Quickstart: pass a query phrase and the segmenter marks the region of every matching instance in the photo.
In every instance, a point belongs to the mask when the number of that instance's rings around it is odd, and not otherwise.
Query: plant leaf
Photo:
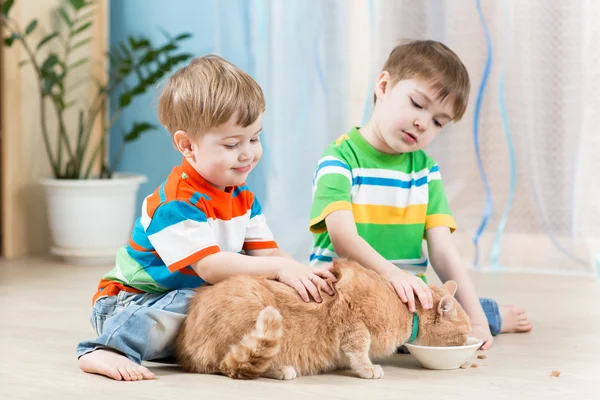
[[[120,41],[119,46],[121,50],[125,56],[126,60],[128,58],[131,58],[131,53],[129,49],[127,47],[122,41],[121,43]]]
[[[51,70],[42,70],[42,74],[44,83],[43,92],[46,94],[51,94],[52,89],[56,84],[60,84],[60,79],[56,72]]]
[[[98,91],[101,92],[105,91],[106,87],[106,85],[96,77],[93,77],[92,79]]]
[[[119,106],[120,108],[124,108],[125,107],[131,103],[132,97],[130,93],[128,92],[126,92],[119,97]]]
[[[150,47],[150,42],[147,38],[143,37],[140,37],[137,42],[138,48],[139,49],[146,48]]]
[[[37,26],[38,24],[38,23],[37,19],[33,19],[28,25],[25,30],[25,36],[26,36],[33,32]]]
[[[69,0],[69,2],[73,8],[74,10],[78,11],[85,7],[86,6],[90,4],[88,3],[86,3],[85,0]]]
[[[172,36],[163,28],[159,26],[157,29],[164,35],[166,39],[171,40],[172,38]]]
[[[31,62],[31,60],[27,59],[20,61],[18,65],[20,66],[18,67],[21,67]]]
[[[11,34],[11,35],[4,38],[4,43],[7,47],[11,47],[15,39],[16,40],[20,38],[20,36],[16,33]]]
[[[85,14],[79,16],[72,21],[73,25],[80,23],[94,16],[96,12],[97,11],[94,10],[90,11]]]
[[[148,131],[157,129],[157,126],[146,122],[135,122],[131,130],[124,136],[124,141],[127,143],[135,140],[139,138],[141,134]]]
[[[78,80],[74,83],[69,85],[66,89],[67,92],[71,92],[81,86],[82,85],[91,83],[89,77],[85,77],[83,78]]]
[[[117,68],[117,70],[121,76],[125,76],[129,74],[132,70],[132,69],[129,63],[124,63]]]
[[[148,86],[143,83],[145,82],[139,82],[141,83],[137,85],[132,89],[131,94],[134,96],[142,94],[146,91],[147,87]]]
[[[193,35],[190,33],[183,33],[173,38],[177,41],[179,41],[187,39],[192,37]]]
[[[128,39],[127,37],[130,46],[133,51],[137,50],[138,48],[137,40],[132,36],[128,36]]]
[[[192,54],[188,53],[184,53],[177,55],[169,58],[172,64],[174,65],[188,60],[192,58],[193,56]]]
[[[59,63],[59,61],[58,57],[55,53],[51,53],[46,59],[42,65],[42,70],[49,70],[55,65]]]
[[[64,100],[59,96],[57,95],[53,96],[53,97],[56,102],[59,105],[60,109],[64,111],[65,107],[65,105]]]
[[[75,50],[84,45],[92,41],[94,39],[91,37],[89,37],[75,44],[71,47],[71,51]]]
[[[2,13],[4,17],[7,17],[9,12],[10,12],[11,7],[13,6],[14,0],[4,0],[2,6]]]
[[[45,37],[39,42],[37,46],[37,50],[38,50],[47,43],[51,40],[59,35],[59,32],[53,32]]]
[[[89,60],[89,58],[85,57],[87,58],[83,58],[69,65],[68,69],[71,70],[72,70],[88,62]]]
[[[152,62],[157,59],[159,53],[154,50],[148,50],[148,52],[140,59],[140,63],[143,65],[148,64]]]
[[[81,143],[82,141],[85,128],[84,123],[84,112],[80,108],[79,113],[79,118],[78,131],[76,143],[75,147],[76,157],[78,160],[79,165],[81,165],[83,160],[82,160],[86,149],[82,148]]]
[[[75,36],[80,33],[86,30],[91,27],[93,23],[90,21],[88,22],[87,22],[81,26],[72,31],[70,35],[71,37]]]
[[[170,51],[175,50],[178,48],[175,44],[171,43],[170,43],[158,49],[158,52],[166,52]]]
[[[109,50],[108,52],[107,50],[106,55],[109,60],[111,68],[112,67],[113,67],[119,62],[119,58],[115,55],[113,55]]]
[[[61,7],[58,10],[59,15],[62,17],[68,27],[72,27],[72,23],[69,17],[67,12]]]

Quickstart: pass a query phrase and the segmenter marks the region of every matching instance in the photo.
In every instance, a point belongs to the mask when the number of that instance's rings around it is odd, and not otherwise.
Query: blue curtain
[[[194,36],[183,48],[196,56],[212,53],[220,55],[252,75],[264,89],[267,105],[263,126],[264,157],[247,182],[261,201],[269,223],[281,247],[300,260],[307,260],[313,240],[308,230],[312,174],[318,158],[331,140],[348,130],[346,113],[347,95],[344,83],[347,73],[346,40],[343,27],[348,5],[344,2],[311,2],[300,0],[275,1],[265,0],[180,0],[173,2],[154,0],[112,0],[110,6],[111,46],[123,40],[130,34],[144,34],[157,41],[162,39],[159,27],[173,34],[190,31]],[[180,155],[172,146],[168,133],[162,129],[148,134],[126,147],[118,170],[146,174],[150,180],[140,190],[138,203],[164,179],[172,167],[180,162]],[[118,153],[118,135],[134,121],[141,119],[156,123],[156,102],[159,90],[141,97],[123,114],[111,133],[111,155]]]

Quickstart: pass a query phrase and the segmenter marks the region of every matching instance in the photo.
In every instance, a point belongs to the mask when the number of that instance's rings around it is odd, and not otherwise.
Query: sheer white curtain
[[[271,226],[283,247],[301,260],[306,258],[313,240],[307,230],[312,175],[317,159],[329,142],[352,126],[362,124],[372,98],[372,84],[385,58],[399,39],[439,39],[458,53],[470,72],[472,87],[469,108],[462,121],[444,131],[428,151],[438,161],[459,229],[454,236],[464,258],[472,263],[476,254],[473,239],[484,217],[486,204],[490,204],[489,220],[478,239],[478,267],[592,275],[595,271],[593,259],[600,250],[600,191],[598,184],[600,141],[595,130],[600,126],[598,73],[600,43],[596,26],[600,16],[600,3],[591,0],[567,3],[560,0],[481,0],[479,11],[476,0],[432,1],[390,0],[284,1],[254,0],[250,7],[251,46],[257,78],[265,90],[268,104],[265,126],[266,156],[262,178],[267,182],[263,201]],[[487,198],[474,147],[474,118],[478,96],[480,100],[478,136],[481,163],[487,179],[491,201]],[[478,94],[489,55],[483,23],[489,32],[491,59],[483,97]]]
[[[299,0],[276,1],[256,0],[250,2],[250,17],[251,45],[254,62],[254,75],[264,90],[267,102],[267,109],[264,121],[263,144],[266,150],[262,165],[262,175],[253,176],[249,183],[256,187],[265,186],[262,202],[269,224],[281,247],[300,260],[307,261],[312,247],[312,237],[308,230],[309,214],[312,198],[312,176],[320,155],[331,141],[347,129],[347,77],[349,49],[347,15],[349,8],[345,2],[329,0],[314,2]]]

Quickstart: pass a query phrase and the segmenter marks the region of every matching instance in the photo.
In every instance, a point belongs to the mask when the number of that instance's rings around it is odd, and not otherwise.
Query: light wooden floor
[[[284,382],[262,379],[251,381],[236,381],[219,376],[185,374],[175,366],[148,364],[158,376],[158,380],[141,382],[117,382],[98,376],[84,374],[77,367],[75,349],[77,342],[94,334],[88,320],[91,307],[91,297],[101,275],[107,271],[107,267],[75,267],[44,260],[28,260],[9,262],[0,260],[0,399],[94,399],[98,398],[155,399],[261,399],[270,398],[385,399],[509,399],[534,398],[581,399],[600,398],[600,284],[590,279],[553,276],[472,273],[481,295],[491,296],[503,302],[521,305],[527,308],[534,324],[533,333],[517,335],[500,335],[484,360],[473,360],[487,366],[474,369],[447,371],[431,371],[422,369],[410,355],[397,355],[384,363],[385,378],[369,381],[356,378],[347,372],[311,377],[302,377],[294,381]],[[549,377],[552,370],[561,370],[560,378]]]

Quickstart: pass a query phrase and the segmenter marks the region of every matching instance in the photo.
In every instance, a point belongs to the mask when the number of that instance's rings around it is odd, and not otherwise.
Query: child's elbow
[[[200,278],[204,281],[208,283],[213,284],[215,279],[214,268],[211,268],[211,263],[207,259],[202,259],[193,265],[192,268]]]

